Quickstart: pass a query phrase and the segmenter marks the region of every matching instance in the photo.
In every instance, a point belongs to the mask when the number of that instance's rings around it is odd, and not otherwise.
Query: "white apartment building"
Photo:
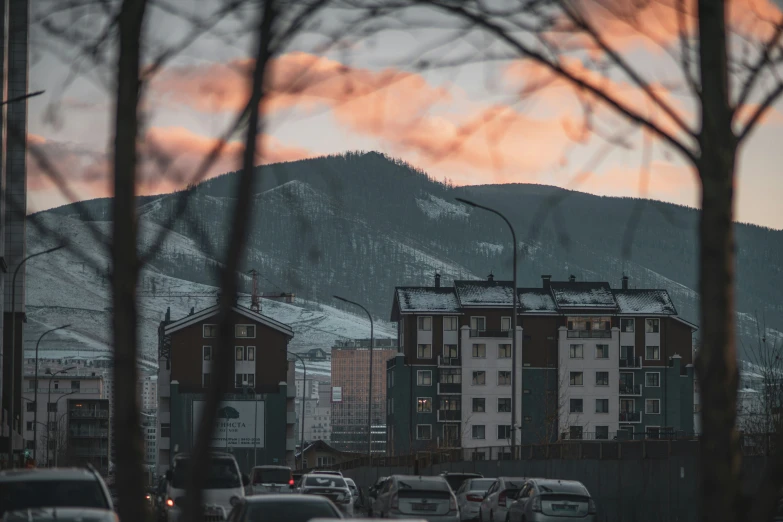
[[[486,330],[484,317],[472,316],[470,320],[470,326],[463,326],[460,330],[462,351],[461,357],[462,369],[462,385],[461,389],[462,413],[462,447],[466,449],[508,445],[510,452],[511,434],[511,399],[512,351],[511,318],[506,316],[501,319],[501,331]],[[523,328],[517,325],[517,357],[520,362],[523,339]],[[521,396],[521,364],[517,364],[517,395]],[[520,410],[521,401],[517,401],[517,426],[521,424]],[[470,458],[483,458],[473,455],[475,451],[470,451]],[[444,412],[439,410],[439,421],[446,420],[440,417]],[[454,394],[455,400],[459,400],[459,394]]]
[[[579,439],[608,439],[610,434],[614,435],[619,428],[621,402],[618,385],[620,377],[620,347],[622,340],[619,328],[606,329],[605,318],[599,317],[570,318],[569,328],[564,326],[558,329],[559,380],[558,387],[559,430],[562,438]],[[595,322],[591,328],[575,322]],[[633,400],[629,410],[633,412]]]
[[[309,442],[319,440],[327,442],[331,442],[331,383],[322,381],[318,383],[318,398],[314,400],[307,400],[305,406],[304,433],[305,440]],[[301,405],[297,408],[297,412],[301,412]]]

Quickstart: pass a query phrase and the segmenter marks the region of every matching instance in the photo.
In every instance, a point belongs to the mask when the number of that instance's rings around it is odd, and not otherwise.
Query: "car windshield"
[[[347,488],[346,484],[343,478],[334,476],[323,475],[308,476],[305,481],[305,485],[309,487],[330,487]]]
[[[565,483],[553,481],[549,481],[547,482],[542,482],[537,484],[539,490],[543,493],[571,494],[580,495],[586,495],[587,493],[586,489],[580,483]]]
[[[314,518],[341,518],[340,514],[334,509],[328,500],[304,502],[298,495],[289,500],[254,502],[249,505],[245,522],[256,522],[282,520],[289,522],[306,522]]]
[[[496,481],[493,479],[474,479],[470,481],[469,490],[476,491],[487,491],[492,485]]]
[[[449,485],[453,491],[455,491],[460,488],[464,481],[470,478],[475,478],[475,476],[469,476],[458,474],[448,475],[444,477]]]
[[[506,489],[514,489],[518,490],[520,489],[524,486],[525,482],[524,480],[520,480],[516,481],[506,481],[505,484]]]
[[[288,484],[291,478],[291,472],[289,469],[281,468],[263,468],[254,470],[253,483],[258,484],[266,483],[267,484]]]
[[[241,479],[235,461],[231,459],[221,458],[216,458],[211,460],[207,481],[204,487],[206,489],[222,489],[237,488],[241,487]],[[175,463],[173,474],[172,487],[179,489],[185,489],[189,477],[190,459],[177,459]]]
[[[407,479],[403,479],[398,481],[399,490],[413,490],[436,491],[448,491],[449,487],[447,483],[441,480],[424,478],[424,479],[411,478]]]
[[[21,481],[0,483],[0,518],[7,511],[12,511],[45,507],[77,507],[110,509],[99,482],[95,480],[37,480],[35,481]]]

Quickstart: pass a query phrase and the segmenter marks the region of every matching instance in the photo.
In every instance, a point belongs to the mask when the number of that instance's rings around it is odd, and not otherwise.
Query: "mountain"
[[[393,326],[387,323],[395,285],[431,284],[437,270],[447,285],[453,279],[483,278],[492,271],[500,279],[511,279],[510,237],[506,225],[495,215],[455,203],[455,196],[470,199],[503,212],[515,226],[521,253],[518,265],[519,286],[540,286],[540,274],[552,274],[554,279],[605,280],[617,286],[623,273],[630,277],[631,287],[667,288],[683,318],[698,323],[697,266],[697,211],[690,208],[641,199],[602,197],[541,185],[518,184],[452,187],[403,162],[374,152],[346,154],[258,167],[253,195],[252,225],[242,271],[259,270],[262,290],[297,293],[294,306],[264,301],[264,312],[294,321],[294,350],[318,345],[327,348],[340,335],[366,337],[367,326],[355,309],[334,309],[333,293],[365,304],[376,318],[380,335],[394,336]],[[145,354],[155,353],[155,328],[166,307],[171,305],[174,318],[214,301],[216,270],[227,242],[237,173],[228,173],[181,192],[140,198],[138,210],[143,252],[163,229],[170,233],[162,249],[153,255],[141,282],[141,303],[145,320],[142,330]],[[780,337],[783,326],[783,305],[778,296],[782,285],[783,231],[736,223],[738,337],[743,346],[756,341],[756,315],[764,317],[770,335]],[[71,253],[62,251],[34,260],[28,268],[29,314],[49,326],[80,310],[97,311],[92,321],[106,321],[108,301],[105,278],[81,267]],[[72,204],[37,214],[50,226],[78,238],[84,251],[98,251],[86,227],[95,226],[105,234],[109,231],[110,200],[98,199],[87,202],[80,213]],[[188,197],[190,205],[181,220],[172,219],[179,200]],[[45,241],[28,226],[31,253]],[[106,251],[99,258],[100,266],[109,266]],[[106,336],[89,333],[106,347]],[[249,291],[249,278],[244,278],[245,290]]]

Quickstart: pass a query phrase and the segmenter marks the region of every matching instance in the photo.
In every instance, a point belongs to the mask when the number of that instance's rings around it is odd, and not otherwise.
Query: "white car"
[[[508,497],[509,493],[514,493],[518,491],[525,485],[526,479],[523,477],[498,477],[495,482],[487,492],[485,497],[481,504],[479,512],[479,522],[506,522],[506,515],[508,509],[515,500]]]
[[[211,520],[226,520],[235,502],[245,497],[244,488],[250,484],[249,476],[242,474],[233,455],[226,453],[216,453],[210,453],[210,467],[207,481],[203,490],[204,510],[204,518]],[[166,472],[167,484],[167,495],[166,502],[168,522],[179,522],[181,517],[186,493],[185,489],[190,476],[191,459],[189,454],[179,454],[174,457],[172,468]]]
[[[459,509],[461,522],[465,522],[478,519],[480,506],[488,489],[494,484],[495,478],[472,478],[464,481],[455,493]]]

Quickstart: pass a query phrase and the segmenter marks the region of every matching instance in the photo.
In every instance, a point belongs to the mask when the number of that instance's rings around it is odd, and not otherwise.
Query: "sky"
[[[395,19],[395,23],[367,38],[349,37],[354,13],[334,12],[324,15],[318,30],[345,34],[340,44],[321,49],[324,38],[313,33],[298,37],[272,61],[259,163],[274,163],[354,150],[377,150],[405,160],[438,178],[460,185],[499,183],[539,183],[610,196],[644,197],[695,207],[699,204],[697,177],[676,151],[598,105],[591,112],[592,131],[585,132],[583,102],[569,86],[522,59],[467,61],[464,57],[506,50],[484,35],[456,33],[452,22],[430,12],[413,12]],[[143,105],[145,118],[139,188],[141,194],[165,193],[187,186],[202,160],[245,102],[251,40],[242,30],[253,14],[223,20],[212,33],[204,34],[174,56],[147,85]],[[48,158],[67,182],[69,194],[62,194],[32,156],[28,168],[28,213],[68,203],[69,198],[88,199],[110,195],[110,149],[113,106],[109,90],[112,69],[94,64],[36,24],[31,35],[30,91],[46,91],[29,101],[29,142]],[[696,121],[697,109],[682,83],[678,61],[665,52],[674,46],[671,8],[654,5],[641,14],[645,29],[665,45],[662,49],[604,12],[589,12],[609,42],[690,125]],[[783,189],[783,103],[778,102],[744,145],[737,165],[737,220],[783,230],[783,213],[778,208]],[[676,122],[652,108],[626,77],[613,73],[603,80],[589,65],[596,52],[568,55],[563,65],[584,79],[599,81],[617,98],[654,119],[663,129],[679,134]],[[770,29],[763,21],[781,14],[770,0],[734,0],[730,21],[744,39],[763,39]],[[188,36],[190,28],[184,19],[153,9],[146,30],[150,56]],[[238,136],[229,142],[207,177],[237,169],[242,147]],[[46,19],[83,29],[84,34],[100,34],[100,13],[87,12],[72,20],[50,16]],[[210,1],[195,3],[182,0],[177,3],[186,16],[203,16]]]

